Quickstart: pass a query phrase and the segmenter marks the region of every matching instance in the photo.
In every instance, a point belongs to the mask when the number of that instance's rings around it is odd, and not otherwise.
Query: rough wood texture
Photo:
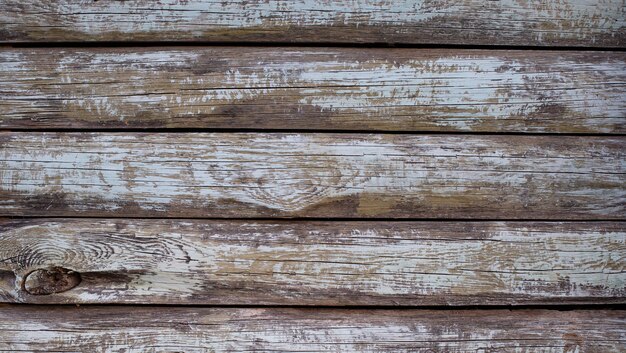
[[[443,305],[626,303],[626,223],[596,222],[589,223],[413,222],[262,222],[178,220],[37,219],[5,222],[0,227],[0,300],[9,302],[52,303],[228,304],[357,305]]]
[[[0,350],[10,352],[25,351],[70,352],[184,352],[188,353],[221,352],[334,352],[479,353],[623,353],[626,349],[626,316],[624,311],[588,310],[575,311],[525,310],[492,310],[486,311],[364,310],[300,309],[270,308],[266,309],[208,308],[94,307],[0,306]]]
[[[626,219],[626,139],[622,137],[409,135],[214,133],[27,133],[5,132],[0,134],[0,216],[59,216],[242,217],[355,217],[502,219]]]
[[[256,41],[367,43],[373,42],[400,43],[515,45],[619,47],[626,45],[626,7],[623,0],[585,0],[535,1],[513,0],[488,1],[480,0],[343,0],[335,1],[299,0],[295,1],[259,0],[162,0],[157,2],[145,0],[115,1],[69,0],[0,0],[0,41],[14,42],[87,41]]]
[[[626,52],[554,52],[450,50],[302,48],[284,49],[269,48],[87,49],[47,49],[12,49],[0,51],[0,128],[198,128],[311,129],[425,131],[596,133],[626,133]]]

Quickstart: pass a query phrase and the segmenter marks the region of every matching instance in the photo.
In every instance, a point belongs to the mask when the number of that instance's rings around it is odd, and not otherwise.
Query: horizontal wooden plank
[[[469,352],[564,353],[578,352],[593,353],[622,353],[626,348],[626,315],[624,311],[606,310],[555,311],[547,310],[448,310],[442,311],[420,310],[369,310],[257,308],[184,308],[176,307],[160,308],[123,306],[92,307],[8,306],[0,306],[0,350],[14,352],[20,351],[73,352],[249,352],[350,352],[465,353]]]
[[[339,217],[362,218],[381,217],[404,218],[522,219],[626,219],[626,137],[419,135],[390,134],[368,135],[363,134],[235,133],[38,133],[2,132],[0,138],[0,216],[69,216],[202,217]]]
[[[90,219],[29,219],[3,222],[0,226],[0,300],[7,302],[50,303],[226,304],[233,305],[465,305],[626,303],[626,222],[560,223],[510,222],[342,222],[154,220]]]
[[[44,129],[49,128],[213,128],[420,131],[436,131],[564,133],[626,133],[626,52],[581,52],[379,49],[306,48],[190,48],[18,49],[0,50],[0,128]]]
[[[0,41],[10,42],[101,41],[220,41],[350,43],[458,44],[619,47],[626,45],[626,12],[623,0],[498,1],[466,0],[462,1],[450,0],[429,1],[425,0],[396,0],[392,1],[362,0],[317,1],[305,0],[294,1],[240,0],[162,0],[156,3],[148,0],[106,1],[78,0],[31,0],[27,4],[13,0],[0,0]]]

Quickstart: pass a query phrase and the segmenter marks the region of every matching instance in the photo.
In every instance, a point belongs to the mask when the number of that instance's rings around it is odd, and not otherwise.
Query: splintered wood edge
[[[83,129],[168,128],[340,130],[554,133],[596,133],[617,134],[626,132],[626,52],[503,51],[499,50],[300,48],[84,48],[0,49],[0,81],[4,82],[0,95],[0,128],[41,129]]]
[[[14,221],[0,220],[0,258],[6,259],[0,266],[0,300],[8,302],[41,303],[88,303],[282,305],[466,305],[626,303],[626,275],[622,270],[626,249],[623,244],[626,234],[625,222],[409,222],[375,221],[359,222],[162,220],[108,219],[32,219]]]
[[[254,308],[191,308],[171,307],[165,308],[122,306],[97,307],[0,306],[0,349],[12,351],[21,350],[47,350],[114,351],[124,347],[132,347],[135,352],[150,352],[177,348],[189,353],[212,351],[227,352],[258,351],[290,351],[325,352],[330,351],[447,353],[484,352],[507,352],[511,349],[519,353],[552,352],[620,353],[626,348],[626,316],[623,311],[599,310],[560,311],[542,310],[447,310],[443,311],[423,310],[371,310]]]

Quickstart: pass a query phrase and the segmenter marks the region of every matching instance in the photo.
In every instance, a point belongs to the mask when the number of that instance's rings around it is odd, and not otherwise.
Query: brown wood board
[[[623,0],[499,1],[467,0],[396,0],[392,1],[364,0],[315,1],[219,0],[164,0],[157,2],[145,0],[115,1],[68,0],[1,0],[0,8],[0,42],[86,42],[109,41],[244,42],[372,43],[551,46],[601,47],[623,47],[626,43],[626,7]]]
[[[376,222],[240,221],[105,219],[28,219],[2,222],[0,228],[0,300],[8,302],[45,303],[184,304],[274,305],[468,305],[626,303],[626,275],[624,271],[626,228],[624,222]]]
[[[258,133],[64,133],[2,132],[0,136],[0,215],[11,216],[221,217],[228,218],[289,217],[443,219],[469,219],[624,220],[626,213],[626,140],[622,137],[520,136]]]
[[[273,352],[366,352],[457,353],[478,352],[558,353],[573,352],[598,353],[622,353],[626,348],[625,311],[595,310],[565,311],[537,310],[475,310],[471,311],[389,310],[297,309],[277,308],[205,308],[109,306],[101,307],[0,306],[0,315],[6,320],[0,320],[0,351],[110,352],[242,352],[250,351]]]
[[[167,48],[86,48],[0,49],[0,128],[11,129],[169,129],[278,129],[323,130],[553,133],[593,133],[622,134],[626,132],[626,52],[524,51],[435,49],[291,48],[210,47],[171,47]]]

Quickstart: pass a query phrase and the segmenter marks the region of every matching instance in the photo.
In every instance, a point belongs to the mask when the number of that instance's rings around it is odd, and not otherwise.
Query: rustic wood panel
[[[352,217],[516,219],[626,219],[626,139],[622,137],[418,135],[217,133],[29,133],[2,132],[0,138],[0,216],[76,216],[226,217]]]
[[[259,222],[180,220],[32,219],[4,222],[0,226],[0,300],[9,302],[52,303],[228,304],[355,305],[441,305],[626,303],[626,223],[596,222],[587,223],[419,222]]]
[[[15,0],[0,0],[0,41],[10,42],[91,41],[239,41],[368,43],[372,42],[399,43],[514,45],[619,47],[626,45],[626,7],[623,0],[591,0],[531,1],[509,0],[494,1],[472,0],[395,0],[391,1],[365,0],[314,1],[310,0],[287,1],[247,0],[164,0],[157,2],[145,0],[114,1],[70,0],[33,0],[26,3]]]
[[[622,353],[626,348],[626,316],[624,311],[595,310],[567,311],[534,310],[444,311],[409,310],[349,310],[269,308],[265,309],[209,308],[97,307],[0,306],[0,351],[107,352],[187,352],[345,352],[476,353],[499,352],[534,353]]]
[[[303,48],[218,48],[120,49],[9,49],[0,51],[0,128],[208,128],[435,131],[566,133],[626,133],[626,52],[561,52],[447,50]]]

